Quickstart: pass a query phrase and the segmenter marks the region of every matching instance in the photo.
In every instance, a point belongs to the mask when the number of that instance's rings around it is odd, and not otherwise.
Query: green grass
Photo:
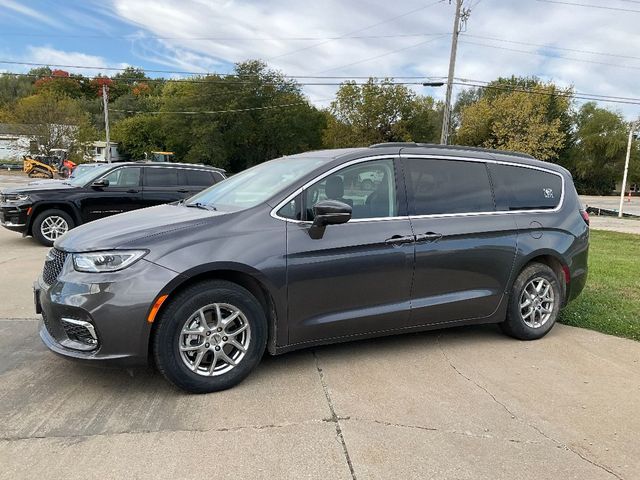
[[[594,330],[609,334],[628,338],[640,341],[640,235],[592,230],[590,240],[589,263],[589,271],[587,283],[581,295],[567,306],[561,313],[560,321],[565,324]]]

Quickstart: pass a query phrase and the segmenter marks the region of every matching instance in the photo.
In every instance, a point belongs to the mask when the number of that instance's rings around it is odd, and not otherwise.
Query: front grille
[[[43,276],[44,282],[48,285],[52,285],[57,279],[63,268],[67,253],[53,247],[48,253],[44,263]]]

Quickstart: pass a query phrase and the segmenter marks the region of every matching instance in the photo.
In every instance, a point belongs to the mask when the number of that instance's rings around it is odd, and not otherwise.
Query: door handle
[[[417,235],[416,237],[416,241],[419,242],[436,242],[441,239],[443,235],[441,233],[429,232],[425,232],[427,233]]]
[[[412,243],[415,241],[415,237],[413,235],[407,236],[395,235],[385,240],[386,245],[400,245],[408,243]]]
[[[184,189],[180,189],[176,191],[179,193],[189,193],[189,190]]]
[[[139,190],[133,189],[129,189],[128,191],[127,189],[127,193],[139,193]]]

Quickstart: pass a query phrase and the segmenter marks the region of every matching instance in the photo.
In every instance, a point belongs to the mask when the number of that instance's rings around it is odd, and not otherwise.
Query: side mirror
[[[108,187],[109,185],[109,180],[107,179],[99,179],[101,180],[94,181],[91,186],[94,188],[101,188]]]
[[[319,202],[313,207],[314,217],[313,225],[317,227],[323,227],[327,225],[340,224],[346,223],[351,219],[352,213],[352,207],[345,203],[334,200],[325,200],[320,202]]]

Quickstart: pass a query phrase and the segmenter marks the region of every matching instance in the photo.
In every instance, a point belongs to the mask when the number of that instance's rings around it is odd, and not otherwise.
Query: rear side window
[[[558,206],[562,195],[562,180],[560,176],[552,173],[530,168],[497,164],[491,164],[489,167],[494,187],[497,210],[502,211],[546,209],[553,209]]]
[[[422,215],[485,212],[494,212],[493,196],[485,163],[478,162],[431,159],[410,158],[405,161],[405,174],[409,199],[409,205],[410,215]]]
[[[184,169],[183,172],[185,184],[191,186],[210,186],[217,182],[215,178],[210,171],[200,170]]]
[[[145,185],[151,187],[173,187],[178,185],[178,170],[176,169],[158,167],[160,168],[145,168]]]

